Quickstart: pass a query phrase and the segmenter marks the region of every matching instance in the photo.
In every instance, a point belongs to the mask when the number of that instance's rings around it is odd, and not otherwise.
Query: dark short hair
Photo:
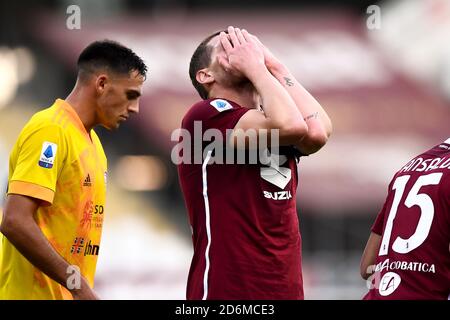
[[[77,64],[79,76],[83,77],[94,72],[99,69],[106,69],[118,74],[130,74],[130,72],[137,71],[145,78],[146,77],[147,67],[141,58],[135,54],[132,50],[124,46],[117,42],[109,40],[104,40],[100,41],[96,41],[88,45],[81,53],[78,59]]]
[[[208,99],[208,92],[202,84],[197,81],[196,76],[197,72],[202,69],[208,67],[211,63],[211,58],[212,46],[207,45],[211,39],[218,35],[222,32],[226,32],[225,30],[221,30],[214,33],[205,38],[196,49],[193,54],[190,61],[189,72],[190,78],[193,85],[199,94],[202,99]]]

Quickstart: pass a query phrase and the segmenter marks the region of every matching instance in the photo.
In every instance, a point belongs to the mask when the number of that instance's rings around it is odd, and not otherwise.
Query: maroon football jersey
[[[371,276],[373,287],[363,299],[448,299],[450,292],[450,161],[450,138],[443,143],[416,157],[410,161],[396,173],[390,184],[386,201],[372,228],[373,232],[382,236],[375,269],[375,274]]]
[[[297,155],[295,149],[290,147],[280,148],[279,156],[286,161],[282,164],[270,164],[264,165],[260,162],[248,164],[226,163],[212,163],[211,159],[214,155],[208,151],[207,145],[211,143],[207,141],[202,143],[200,152],[204,154],[200,162],[178,164],[178,172],[192,230],[194,253],[189,274],[187,288],[187,299],[303,299],[301,263],[301,242],[295,196],[297,185]],[[182,120],[182,128],[186,130],[194,137],[195,126],[201,125],[202,134],[209,129],[218,129],[225,136],[228,130],[232,130],[238,121],[249,109],[244,108],[233,102],[222,99],[210,99],[194,104]],[[190,150],[192,161],[198,153],[193,145]]]

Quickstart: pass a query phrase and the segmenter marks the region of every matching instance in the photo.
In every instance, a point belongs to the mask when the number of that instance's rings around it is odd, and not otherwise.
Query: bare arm
[[[292,98],[307,124],[308,128],[308,133],[299,141],[296,144],[304,154],[310,154],[318,151],[321,147],[325,145],[332,131],[332,124],[330,118],[320,104],[296,79],[284,64],[279,61],[272,53],[269,49],[262,44],[257,37],[253,36],[263,50],[266,65],[271,74],[276,78]]]
[[[366,279],[372,274],[367,272],[369,267],[375,264],[378,253],[379,248],[381,241],[381,236],[373,232],[371,232],[367,243],[362,256],[360,266],[360,274],[363,279]]]
[[[262,100],[264,107],[264,113],[256,110],[251,110],[241,117],[235,127],[235,135],[238,129],[246,130],[249,129],[265,129],[269,130],[278,128],[279,132],[280,144],[293,144],[304,136],[307,131],[307,126],[295,104],[295,103],[283,87],[268,70],[264,63],[264,58],[263,53],[256,42],[252,39],[248,33],[237,28],[228,28],[229,39],[225,33],[220,34],[220,40],[229,60],[218,61],[227,69],[234,69],[244,74],[252,83]]]
[[[48,276],[66,288],[67,288],[68,268],[70,264],[58,254],[48,241],[34,219],[34,215],[39,206],[39,200],[22,195],[10,194],[7,198],[0,230],[9,241],[15,246],[17,250],[35,266]],[[75,299],[97,299],[96,295],[89,286],[87,280],[81,276],[81,288],[77,290],[75,289],[70,291]]]

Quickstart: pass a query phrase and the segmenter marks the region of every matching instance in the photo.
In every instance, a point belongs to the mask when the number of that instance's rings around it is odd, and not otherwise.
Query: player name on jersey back
[[[424,158],[420,156],[415,158],[407,163],[398,173],[409,172],[428,172],[433,170],[446,169],[450,170],[450,155],[445,155],[447,156],[440,157],[428,158]],[[446,147],[450,149],[447,145],[441,145]]]

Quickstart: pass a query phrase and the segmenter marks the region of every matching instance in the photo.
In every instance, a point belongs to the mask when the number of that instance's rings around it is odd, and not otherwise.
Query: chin
[[[102,126],[108,130],[114,130],[118,128],[119,128],[120,124],[118,123],[114,124],[102,124]]]

